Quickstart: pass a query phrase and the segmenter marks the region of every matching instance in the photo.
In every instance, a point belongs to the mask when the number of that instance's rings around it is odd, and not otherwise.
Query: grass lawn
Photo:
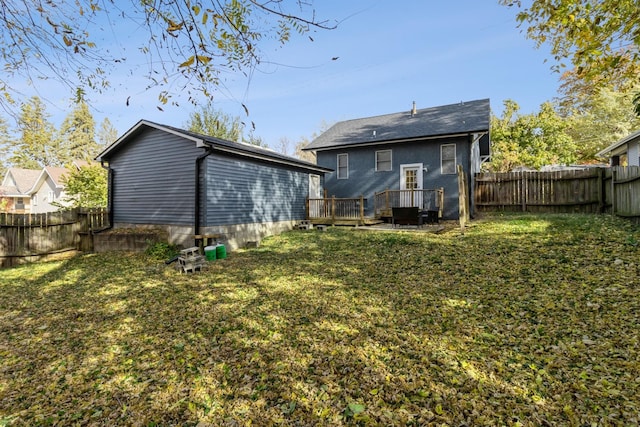
[[[202,273],[184,274],[147,255],[117,253],[86,255],[63,261],[28,265],[0,271],[0,425],[129,425],[152,426],[189,425],[376,425],[519,426],[558,425],[581,426],[637,425],[640,421],[640,232],[625,222],[606,216],[559,215],[549,216],[514,216],[491,217],[472,224],[463,236],[458,229],[440,234],[373,232],[331,227],[328,232],[295,231],[265,240],[259,248],[234,252]]]

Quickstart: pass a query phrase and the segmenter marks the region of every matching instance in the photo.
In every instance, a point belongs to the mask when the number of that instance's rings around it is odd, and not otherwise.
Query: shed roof
[[[640,138],[640,129],[612,144],[596,154],[597,157],[603,157],[612,154],[616,150],[626,144],[633,141],[638,138]]]
[[[218,151],[247,158],[253,158],[280,164],[284,164],[309,170],[316,173],[323,173],[332,171],[331,169],[325,168],[312,163],[278,153],[270,149],[251,144],[229,141],[214,137],[193,132],[167,125],[160,124],[145,120],[141,120],[128,131],[95,158],[99,161],[108,161],[111,156],[122,146],[130,142],[137,133],[146,128],[152,128],[160,130],[191,140],[199,147],[208,148]]]
[[[415,114],[409,111],[350,120],[338,122],[310,143],[304,150],[323,150],[346,146],[396,142],[426,138],[488,131],[490,127],[490,99],[481,99],[453,104],[416,110]]]

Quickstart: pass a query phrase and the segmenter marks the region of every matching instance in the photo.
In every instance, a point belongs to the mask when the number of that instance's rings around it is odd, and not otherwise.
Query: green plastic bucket
[[[207,261],[211,261],[216,260],[217,251],[217,247],[215,246],[207,246],[204,248],[205,256],[205,257]]]
[[[219,244],[215,247],[216,249],[216,255],[217,259],[224,259],[227,257],[226,250],[225,246],[223,244]]]

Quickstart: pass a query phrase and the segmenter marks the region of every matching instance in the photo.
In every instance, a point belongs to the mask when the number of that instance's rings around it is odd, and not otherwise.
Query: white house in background
[[[0,211],[19,214],[28,213],[42,213],[60,210],[60,205],[64,206],[66,196],[64,184],[62,179],[65,174],[69,172],[67,168],[47,166],[40,170],[36,170],[17,168],[9,168],[0,186]],[[77,169],[90,164],[85,161],[73,161],[73,167]]]
[[[624,165],[629,166],[640,166],[640,130],[635,132],[609,146],[597,154],[598,157],[609,157],[611,166],[620,166]]]

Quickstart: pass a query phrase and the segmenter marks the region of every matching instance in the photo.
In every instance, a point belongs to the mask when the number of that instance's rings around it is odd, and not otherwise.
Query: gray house
[[[389,214],[381,210],[379,200],[392,200],[394,206],[416,206],[424,210],[440,209],[443,219],[455,219],[459,217],[458,196],[457,165],[461,165],[465,173],[469,190],[473,189],[473,177],[480,169],[481,163],[489,158],[490,103],[489,98],[423,109],[416,109],[415,103],[410,111],[338,122],[305,148],[316,152],[318,166],[334,170],[325,175],[324,187],[329,197],[348,198],[364,197],[365,209],[367,217],[383,217]],[[442,189],[444,194],[443,206],[433,206],[439,202],[432,191]]]
[[[262,237],[290,229],[299,221],[306,218],[306,200],[310,193],[318,194],[324,173],[331,170],[253,145],[228,141],[142,120],[96,157],[109,170],[109,209],[113,226],[117,228],[159,227],[167,231],[171,242],[192,246],[196,235],[221,234],[230,249],[240,247],[249,241],[259,241]]]

